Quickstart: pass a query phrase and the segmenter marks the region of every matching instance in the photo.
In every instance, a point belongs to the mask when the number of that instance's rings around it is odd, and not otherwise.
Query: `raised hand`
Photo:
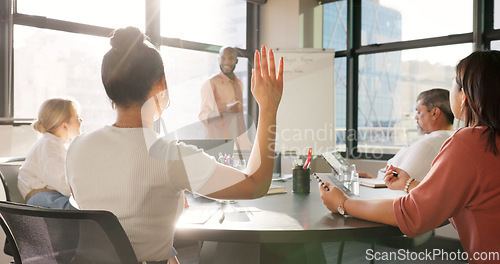
[[[257,50],[254,55],[254,68],[252,72],[251,89],[252,93],[260,107],[260,111],[269,111],[276,112],[282,96],[283,90],[283,57],[279,61],[278,71],[276,74],[276,70],[274,56],[272,49],[267,53],[266,47],[262,46],[260,54]]]

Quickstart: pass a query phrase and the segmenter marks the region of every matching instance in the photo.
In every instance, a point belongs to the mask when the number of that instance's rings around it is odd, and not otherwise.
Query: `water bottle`
[[[346,186],[354,195],[359,196],[359,173],[357,172],[355,164],[350,164],[349,167],[349,175],[346,180],[349,181],[348,186]]]
[[[353,171],[355,172],[351,172],[351,191],[354,195],[359,196],[359,173],[358,175],[357,171]]]

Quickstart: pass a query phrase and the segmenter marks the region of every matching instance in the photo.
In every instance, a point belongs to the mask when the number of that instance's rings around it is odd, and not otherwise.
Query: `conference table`
[[[273,185],[279,185],[285,187],[287,193],[273,194],[254,200],[239,200],[233,203],[222,203],[196,195],[187,194],[190,208],[185,209],[185,214],[199,210],[210,209],[212,213],[204,223],[195,223],[188,219],[180,219],[176,227],[175,239],[185,240],[204,241],[200,255],[200,263],[326,263],[321,242],[327,242],[355,240],[375,242],[380,239],[403,235],[397,227],[362,220],[347,216],[332,213],[324,206],[320,197],[317,183],[312,176],[310,194],[299,194],[292,192],[292,180],[273,182]],[[394,198],[405,194],[401,191],[393,191],[386,188],[372,188],[361,186],[359,198],[363,199],[384,198]]]

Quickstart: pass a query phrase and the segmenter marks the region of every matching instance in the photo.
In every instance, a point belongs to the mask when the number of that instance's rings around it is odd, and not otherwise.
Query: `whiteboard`
[[[284,87],[282,99],[278,110],[276,142],[276,150],[281,152],[294,151],[299,155],[306,155],[310,147],[313,151],[313,155],[335,150],[334,103],[334,50],[300,50],[298,51],[275,51],[275,58],[284,57]]]

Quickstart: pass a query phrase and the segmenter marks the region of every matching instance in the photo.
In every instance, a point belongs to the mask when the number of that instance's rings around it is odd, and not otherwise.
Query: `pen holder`
[[[310,192],[310,169],[303,169],[302,167],[298,166],[292,170],[293,182],[293,186],[292,190],[294,193],[298,193],[307,194]]]

